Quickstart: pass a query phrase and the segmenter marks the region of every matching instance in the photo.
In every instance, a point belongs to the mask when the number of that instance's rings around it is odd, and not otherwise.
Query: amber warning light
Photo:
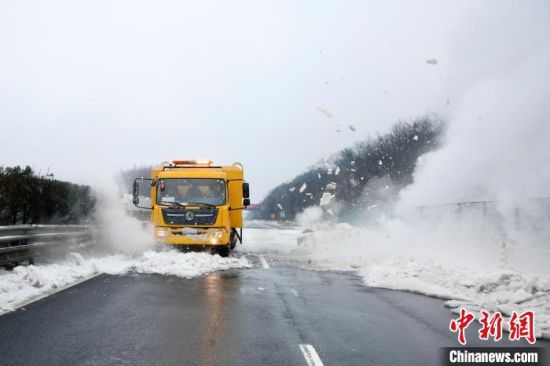
[[[213,161],[211,160],[174,160],[173,163],[175,165],[209,165],[213,164]]]

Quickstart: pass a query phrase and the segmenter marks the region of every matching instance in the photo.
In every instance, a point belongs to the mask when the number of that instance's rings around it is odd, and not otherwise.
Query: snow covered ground
[[[338,269],[358,272],[367,286],[409,291],[447,299],[446,305],[456,312],[462,306],[470,311],[489,310],[508,315],[513,311],[534,310],[536,314],[537,336],[550,339],[550,299],[549,248],[523,247],[518,243],[512,244],[504,250],[499,242],[469,240],[465,241],[448,233],[433,232],[428,240],[416,236],[404,228],[385,230],[360,229],[343,224],[329,226],[317,224],[299,228],[277,228],[245,229],[244,242],[230,258],[224,258],[204,253],[183,253],[172,251],[145,250],[140,253],[125,254],[119,247],[110,255],[85,255],[70,253],[64,258],[53,262],[17,267],[11,271],[0,270],[0,313],[11,311],[28,301],[51,293],[97,274],[152,273],[190,278],[221,270],[252,267],[245,254],[259,254],[302,262],[306,268],[320,270]]]
[[[247,268],[252,266],[244,255],[226,258],[206,253],[183,253],[175,251],[168,251],[158,252],[149,250],[140,255],[117,254],[91,257],[86,258],[77,253],[70,253],[63,259],[54,263],[23,266],[19,266],[10,271],[0,270],[0,313],[11,311],[30,300],[35,299],[63,288],[100,273],[116,274],[133,273],[139,273],[171,275],[187,278],[197,277],[211,272],[236,268]]]
[[[444,240],[435,233],[428,241],[410,236],[405,230],[396,235],[396,230],[385,231],[354,228],[344,223],[334,226],[313,226],[311,232],[303,233],[304,229],[280,230],[246,229],[243,250],[247,252],[260,252],[286,259],[302,261],[319,269],[333,269],[357,271],[368,286],[407,291],[448,299],[445,305],[457,312],[460,306],[474,312],[481,310],[499,311],[505,316],[514,311],[534,310],[536,315],[537,336],[550,339],[550,275],[544,263],[548,263],[549,253],[542,248],[527,253],[517,245],[503,250],[501,243],[489,241],[478,242],[470,240],[466,243],[457,238]]]

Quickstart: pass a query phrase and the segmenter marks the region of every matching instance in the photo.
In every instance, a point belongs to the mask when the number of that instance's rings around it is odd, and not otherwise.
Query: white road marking
[[[323,366],[323,363],[312,345],[306,344],[300,344],[299,347],[303,354],[308,366]]]
[[[83,278],[75,282],[62,287],[58,288],[53,291],[42,294],[19,303],[15,306],[13,310],[4,311],[0,311],[0,316],[5,314],[22,308],[32,303],[40,300],[49,296],[60,292],[69,288],[77,285],[103,274],[101,272],[92,275],[88,277]]]
[[[296,289],[292,289],[290,290],[295,297],[299,297],[299,294],[297,290]]]
[[[264,269],[270,269],[270,267],[266,260],[263,256],[264,255],[260,255],[259,257],[261,262]]]

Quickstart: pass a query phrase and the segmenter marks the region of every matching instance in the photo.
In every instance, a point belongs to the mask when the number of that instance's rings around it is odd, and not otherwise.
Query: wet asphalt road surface
[[[457,345],[456,336],[448,330],[449,321],[454,317],[441,300],[411,293],[369,288],[362,285],[361,279],[352,273],[304,269],[298,264],[265,257],[270,269],[265,268],[257,256],[248,255],[255,268],[226,271],[192,279],[155,275],[100,276],[28,305],[23,309],[0,316],[0,365],[308,365],[299,346],[306,343],[313,346],[324,365],[440,365],[441,347]],[[488,345],[479,343],[473,329],[469,334],[469,345]],[[537,344],[548,347],[547,342]]]

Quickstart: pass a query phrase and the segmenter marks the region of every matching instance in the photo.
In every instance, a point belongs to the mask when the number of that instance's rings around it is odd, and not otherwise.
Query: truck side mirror
[[[137,180],[135,180],[133,186],[133,204],[137,206],[139,203],[139,184]]]
[[[154,180],[153,179],[143,178],[137,178],[134,180],[133,187],[133,197],[132,201],[135,206],[139,208],[148,209],[152,209],[151,204],[147,207],[143,206],[139,206],[140,200],[140,189],[141,191],[140,181],[145,181],[149,182],[149,181],[153,182]],[[145,196],[141,195],[144,199],[145,205],[149,200],[150,202],[150,197]],[[146,185],[142,187],[147,187],[147,185]]]
[[[243,206],[247,207],[248,206],[250,205],[250,200],[249,198],[245,198],[243,201]]]
[[[243,191],[243,197],[244,199],[248,199],[250,197],[249,184],[250,183],[244,182],[242,187]]]

